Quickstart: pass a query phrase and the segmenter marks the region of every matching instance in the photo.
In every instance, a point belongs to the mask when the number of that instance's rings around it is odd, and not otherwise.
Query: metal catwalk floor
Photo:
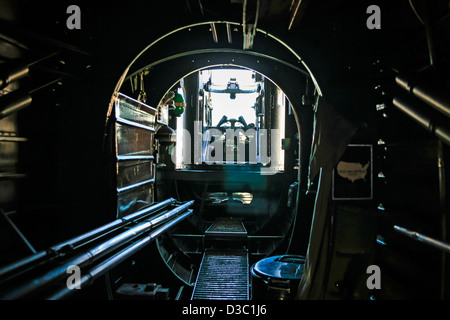
[[[243,236],[247,235],[247,232],[242,222],[242,221],[234,219],[219,219],[212,224],[206,231],[205,234],[208,236],[228,236],[230,237]]]
[[[192,300],[196,299],[211,300],[249,300],[249,285],[248,262],[248,254],[246,250],[218,251],[207,250],[204,254],[197,279],[192,296]]]

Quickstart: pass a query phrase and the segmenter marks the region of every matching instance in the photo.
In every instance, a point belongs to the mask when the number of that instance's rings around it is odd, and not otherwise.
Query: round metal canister
[[[251,268],[252,290],[252,299],[257,300],[290,300],[295,298],[300,280],[303,274],[305,262],[305,257],[297,255],[279,255],[277,256],[267,257],[254,264]]]

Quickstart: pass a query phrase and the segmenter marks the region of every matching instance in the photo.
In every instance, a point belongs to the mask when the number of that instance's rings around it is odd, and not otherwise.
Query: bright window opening
[[[186,128],[189,132],[177,130],[177,168],[182,169],[191,164],[198,165],[237,165],[262,166],[274,172],[284,171],[284,151],[281,146],[285,135],[284,128],[287,100],[285,94],[272,82],[256,72],[248,69],[224,67],[220,68],[202,69],[198,74],[199,99],[193,109],[186,108],[187,112],[195,112],[195,125],[181,117],[177,119],[177,129]]]

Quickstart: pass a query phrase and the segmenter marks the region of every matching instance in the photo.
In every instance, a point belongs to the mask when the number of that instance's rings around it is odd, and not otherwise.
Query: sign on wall
[[[371,200],[373,197],[373,151],[372,145],[358,144],[350,144],[337,164],[333,171],[332,179],[332,200]]]

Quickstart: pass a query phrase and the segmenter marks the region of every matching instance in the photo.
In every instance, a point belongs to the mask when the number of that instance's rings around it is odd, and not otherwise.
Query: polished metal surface
[[[9,94],[0,98],[0,119],[4,118],[29,106],[32,102],[32,97],[27,94]]]
[[[450,155],[450,100],[448,94],[450,15],[449,0],[383,1],[377,11],[369,12],[376,5],[354,0],[307,0],[143,1],[136,5],[120,1],[107,8],[95,2],[82,2],[81,31],[72,29],[65,3],[50,9],[35,1],[0,1],[0,211],[9,212],[0,227],[0,296],[57,299],[74,293],[75,299],[114,299],[121,281],[160,281],[170,286],[171,298],[190,300],[194,284],[200,299],[245,299],[245,289],[253,291],[254,283],[243,281],[249,264],[277,254],[307,254],[305,273],[298,299],[386,300],[450,298],[448,252],[448,212],[445,165]],[[219,106],[208,99],[208,80],[200,73],[210,68],[253,70],[256,81],[269,78],[281,91],[266,84],[260,100],[222,106],[231,119],[237,119],[244,109],[254,108],[256,132],[228,138],[229,163],[203,163],[199,129],[212,127]],[[334,189],[333,171],[349,144],[354,142],[373,145],[374,197],[371,201],[338,201],[330,194]],[[70,292],[64,287],[69,263],[82,265],[83,287],[95,282],[93,287]],[[267,137],[265,161],[249,161],[254,149],[245,148],[245,157],[238,159],[239,141],[253,142]],[[372,264],[381,267],[382,290],[370,290],[366,268]],[[183,91],[185,107],[181,116],[172,110],[172,90]],[[180,318],[180,310],[161,305],[166,318]],[[346,183],[357,189],[363,179],[348,179],[357,169],[347,171]],[[189,199],[196,199],[194,211],[175,209]],[[268,309],[269,317],[283,317],[280,311]],[[151,317],[159,310],[145,304]],[[166,206],[154,202],[174,197]],[[155,244],[138,251],[160,235]],[[247,250],[247,262],[238,254]],[[293,266],[284,259],[281,266]]]
[[[126,245],[131,241],[135,241],[146,234],[151,230],[151,240],[166,231],[168,227],[174,226],[176,222],[180,221],[187,216],[185,212],[193,203],[193,201],[189,201],[169,210],[163,211],[142,222],[137,221],[146,212],[144,211],[137,213],[125,220],[120,219],[109,224],[61,244],[46,251],[54,253],[57,248],[60,250],[81,241],[85,241],[85,245],[89,244],[92,236],[96,235],[103,236],[108,236],[111,227],[115,227],[125,221],[131,222],[134,221],[138,223],[128,229],[124,229],[121,233],[115,233],[109,236],[110,238],[93,245],[91,247],[80,252],[73,252],[70,258],[66,258],[66,252],[62,253],[58,256],[50,255],[46,262],[52,262],[49,269],[38,271],[37,275],[33,273],[33,268],[26,270],[32,273],[27,277],[21,279],[22,276],[20,271],[16,274],[4,279],[0,279],[2,282],[15,281],[20,281],[16,285],[12,286],[10,290],[3,291],[0,296],[1,299],[17,299],[34,293],[56,281],[60,280],[66,273],[69,266],[75,265],[81,268],[90,266],[107,257],[116,250]],[[37,266],[36,262],[40,261],[45,258],[45,253],[39,252],[31,258],[27,258],[22,264],[7,268],[1,273],[6,274],[32,263],[35,263],[34,267]],[[160,205],[155,205],[152,209],[161,210],[167,204],[171,203],[173,199],[169,199]],[[54,262],[57,258],[61,258],[60,264]],[[189,210],[189,216],[193,211]],[[67,251],[70,252],[70,246]]]
[[[116,124],[117,136],[117,151],[118,155],[151,155],[153,152],[153,141],[154,133],[150,130],[144,129],[140,127],[133,126],[119,122]]]
[[[297,280],[301,278],[304,272],[305,258],[304,256],[292,255],[279,255],[265,258],[259,261],[254,265],[253,270],[255,273],[262,277],[269,278],[276,278],[282,280]]]
[[[156,127],[157,113],[156,109],[118,92],[116,97],[115,106],[115,130],[116,162],[117,216],[119,217],[140,209],[144,206],[153,203],[154,199],[154,188],[155,176],[153,151],[154,153],[154,139]]]
[[[128,121],[131,123],[136,123],[148,128],[151,130],[155,130],[156,120],[156,116],[157,110],[154,108],[134,99],[123,94],[119,93],[117,98],[115,107],[116,117],[123,120]]]
[[[412,105],[408,102],[401,98],[395,97],[393,100],[393,105],[410,117],[415,121],[421,126],[432,133],[437,137],[450,146],[450,128],[445,124],[441,124],[432,117],[429,112],[425,112]]]
[[[450,98],[446,92],[442,90],[444,93],[439,92],[436,88],[431,88],[429,85],[428,87],[421,84],[417,84],[409,79],[402,75],[397,75],[395,79],[396,83],[402,88],[435,109],[450,118]]]
[[[144,238],[105,260],[94,267],[81,278],[80,283],[83,284],[89,284],[97,278],[110,270],[131,256],[154,240],[163,233],[167,231],[174,226],[191,215],[193,211],[192,210],[188,210],[176,218],[164,224]],[[73,291],[64,286],[61,290],[46,298],[48,300],[58,300],[73,292]]]
[[[424,243],[428,245],[432,246],[448,253],[450,253],[450,244],[443,241],[437,240],[435,239],[414,231],[409,230],[405,228],[395,225],[394,228],[397,231],[411,238]]]

